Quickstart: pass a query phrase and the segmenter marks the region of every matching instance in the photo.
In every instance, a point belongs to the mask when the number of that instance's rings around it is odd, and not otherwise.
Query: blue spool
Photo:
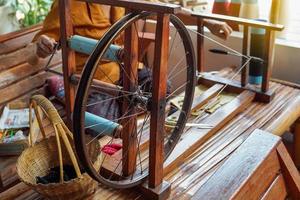
[[[120,126],[119,124],[114,122],[98,116],[88,112],[85,112],[85,127],[86,127],[94,132],[96,133],[94,134],[108,135],[112,136]]]
[[[264,54],[265,34],[265,29],[261,28],[251,28],[251,40],[250,55],[253,56],[261,58],[263,58]],[[264,64],[256,61],[252,61],[250,62],[249,73],[249,83],[258,85],[262,83],[262,79],[263,71]],[[262,20],[258,19],[257,21],[265,21],[267,20]]]
[[[77,52],[89,55],[92,53],[96,46],[98,42],[98,40],[85,37],[77,35],[75,35],[71,37],[68,42],[70,48]],[[107,60],[118,62],[117,57],[118,57],[117,54],[121,47],[117,45],[110,45],[109,49],[106,51],[103,57]]]

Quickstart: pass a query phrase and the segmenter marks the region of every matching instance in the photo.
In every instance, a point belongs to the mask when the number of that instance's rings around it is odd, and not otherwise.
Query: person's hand
[[[55,46],[57,43],[54,39],[49,37],[45,35],[41,35],[37,40],[36,45],[37,49],[36,50],[36,55],[41,58],[45,58],[49,56],[54,50]]]
[[[227,23],[214,20],[205,20],[204,23],[205,26],[209,29],[211,33],[225,40],[229,37],[233,30],[232,29]]]

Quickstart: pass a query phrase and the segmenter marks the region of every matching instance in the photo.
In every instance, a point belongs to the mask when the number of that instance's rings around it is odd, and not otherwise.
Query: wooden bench
[[[37,25],[22,30],[3,35],[0,35],[0,108],[11,102],[20,100],[28,103],[29,98],[34,94],[42,94],[47,96],[52,99],[47,92],[46,87],[46,78],[54,74],[46,72],[44,68],[48,60],[46,59],[38,63],[34,67],[26,62],[27,56],[23,50],[32,40],[35,34],[41,29],[41,25]],[[15,171],[16,156],[12,156],[8,157],[0,157],[0,191],[2,191],[19,181]],[[49,66],[56,68],[61,66],[61,57],[60,53],[57,53]],[[56,104],[58,109],[62,111],[63,115],[63,106]]]
[[[50,76],[52,73],[45,72],[44,68],[48,60],[45,59],[33,66],[26,62],[28,55],[22,55],[28,52],[22,50],[32,41],[35,34],[39,31],[41,27],[40,24],[32,27],[24,29],[20,31],[14,32],[4,35],[0,36],[0,93],[1,97],[0,100],[0,106],[15,100],[27,100],[33,94],[38,93],[45,94],[45,82],[46,78]],[[58,52],[50,63],[50,67],[57,67],[61,65],[61,56]]]

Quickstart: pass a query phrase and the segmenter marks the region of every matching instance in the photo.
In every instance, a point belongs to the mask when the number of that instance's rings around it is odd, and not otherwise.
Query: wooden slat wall
[[[26,61],[32,49],[26,46],[32,41],[34,36],[40,29],[42,25],[37,25],[32,27],[0,36],[0,108],[13,101],[20,100],[28,102],[30,97],[34,94],[42,94],[46,95],[46,78],[54,74],[45,71],[45,66],[48,61],[48,58],[39,62],[35,66],[29,65]],[[16,157],[0,157],[0,192],[7,189],[17,183],[18,179],[15,169]],[[61,66],[61,53],[57,52],[50,64],[50,67],[57,68]],[[64,115],[63,109],[60,109],[60,113]]]
[[[29,43],[31,42],[35,34],[40,30],[41,26],[42,25],[37,25],[22,30],[6,34],[2,35],[0,35],[0,55],[2,54],[6,54],[10,52],[12,52],[16,50],[24,47]]]
[[[32,27],[19,31],[7,34],[0,36],[0,96],[1,94],[0,103],[0,107],[4,106],[5,104],[17,99],[28,100],[31,95],[36,93],[40,93],[45,94],[45,79],[52,74],[45,72],[45,68],[44,68],[49,59],[45,59],[33,66],[26,62],[28,55],[30,52],[26,46],[31,42],[35,34],[39,31],[41,27],[40,24]],[[61,64],[61,55],[59,51],[54,57],[51,62],[50,67],[59,67]]]

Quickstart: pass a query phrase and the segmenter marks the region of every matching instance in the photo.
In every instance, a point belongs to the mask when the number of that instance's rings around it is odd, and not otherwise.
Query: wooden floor
[[[212,175],[226,160],[249,136],[251,132],[258,128],[264,130],[268,130],[273,122],[277,120],[278,116],[288,108],[290,104],[300,97],[300,90],[298,89],[273,82],[270,88],[276,91],[276,95],[273,101],[269,104],[257,103],[253,102],[246,110],[239,114],[229,123],[219,131],[204,144],[189,156],[186,161],[165,176],[165,180],[171,183],[171,194],[169,199],[190,199],[200,187],[205,184]],[[99,189],[91,196],[86,199],[99,199],[103,200],[124,199],[144,199],[137,189],[125,190],[116,190],[99,185]],[[35,191],[25,189],[24,192],[16,199],[44,199],[34,192]],[[186,137],[184,133],[182,137]]]

